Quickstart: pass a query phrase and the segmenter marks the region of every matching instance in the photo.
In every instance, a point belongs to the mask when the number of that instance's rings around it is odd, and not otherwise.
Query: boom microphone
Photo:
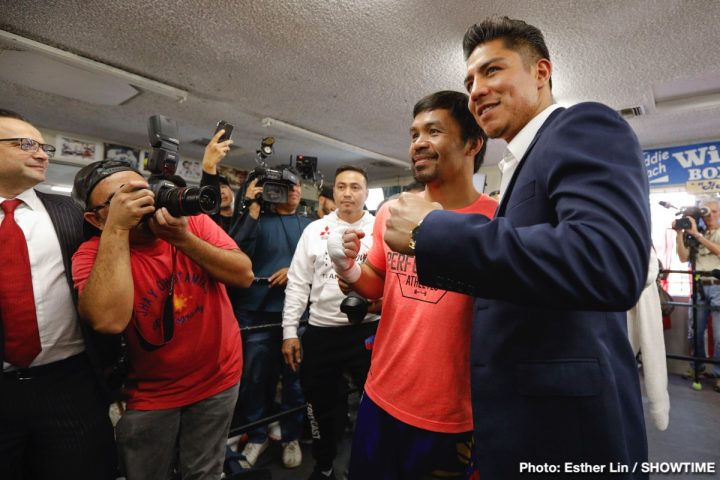
[[[662,207],[670,209],[677,209],[678,208],[668,202],[663,201],[659,201],[659,203]]]

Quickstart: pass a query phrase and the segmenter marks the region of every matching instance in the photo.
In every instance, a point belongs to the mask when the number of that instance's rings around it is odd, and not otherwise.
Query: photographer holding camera
[[[685,216],[673,223],[673,227],[677,232],[677,253],[681,261],[686,262],[690,259],[690,250],[688,242],[697,241],[696,271],[710,271],[720,268],[720,227],[717,220],[720,215],[720,208],[717,201],[710,201],[703,204],[708,213],[702,217],[705,224],[706,229],[698,228],[698,221],[692,216]],[[692,314],[689,322],[688,335],[691,350],[696,357],[706,357],[706,352],[704,338],[707,327],[707,315],[711,313],[715,335],[715,358],[720,358],[720,311],[711,308],[720,308],[720,280],[710,276],[702,276],[700,280],[700,304],[697,308],[697,321],[698,349],[694,352],[694,335]],[[720,365],[715,365],[713,369],[716,378],[715,391],[720,392]],[[694,378],[694,366],[691,361],[689,370],[682,376],[686,378]],[[711,376],[705,372],[705,364],[697,365],[699,371]]]
[[[207,216],[172,216],[163,202],[172,201],[182,210],[190,204],[177,198],[188,191],[163,184],[150,185],[138,171],[126,163],[107,160],[93,163],[81,169],[75,177],[72,198],[83,208],[86,227],[95,234],[80,246],[73,258],[73,277],[79,292],[79,313],[97,332],[124,335],[127,343],[130,368],[125,386],[128,408],[115,429],[121,465],[128,480],[168,478],[176,462],[182,478],[220,478],[226,440],[235,404],[242,367],[242,355],[240,334],[224,284],[246,288],[252,281],[251,262],[230,237]]]
[[[291,166],[280,166],[272,168],[258,168],[249,174],[239,207],[235,209],[237,218],[230,233],[243,251],[247,252],[252,261],[256,277],[251,287],[243,290],[230,290],[230,296],[241,328],[281,323],[288,269],[302,232],[312,220],[297,213],[301,195],[298,173]],[[278,380],[282,375],[282,411],[303,405],[304,399],[297,374],[284,365],[281,352],[282,332],[280,328],[268,328],[249,332],[243,336],[244,366],[236,419],[244,424],[256,421],[271,414]],[[298,441],[302,432],[303,422],[302,412],[284,417],[280,420],[283,446],[283,464],[287,469],[301,465],[302,455]],[[268,446],[267,425],[248,432],[249,440],[242,453],[241,467],[253,467],[259,456]]]

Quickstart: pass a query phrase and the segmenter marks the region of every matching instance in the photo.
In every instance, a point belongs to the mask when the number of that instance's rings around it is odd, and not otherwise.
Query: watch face
[[[420,224],[416,225],[411,231],[411,239],[408,245],[410,249],[415,250],[416,244],[416,237],[419,230]]]

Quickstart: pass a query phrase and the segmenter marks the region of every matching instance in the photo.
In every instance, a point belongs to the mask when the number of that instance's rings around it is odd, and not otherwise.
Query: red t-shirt
[[[130,258],[135,293],[133,317],[125,331],[130,362],[130,370],[126,384],[129,409],[152,410],[174,408],[192,404],[228,389],[239,382],[242,370],[242,348],[239,328],[224,285],[210,277],[201,267],[178,250],[176,256],[174,291],[174,334],[169,343],[158,347],[150,346],[139,337],[155,345],[162,343],[161,320],[162,308],[167,297],[173,265],[171,244],[160,240],[151,244],[131,247]],[[188,228],[193,234],[212,245],[228,250],[238,250],[236,243],[206,215],[188,217]],[[91,272],[98,250],[100,237],[94,237],[81,245],[73,258],[73,277],[76,286],[81,292]]]
[[[377,213],[373,234],[373,244],[366,261],[385,274],[383,308],[374,344],[370,369],[365,386],[366,394],[383,410],[404,423],[430,431],[446,433],[466,432],[473,429],[470,383],[470,347],[473,299],[466,295],[424,286],[418,283],[414,257],[393,252],[383,240],[388,214],[388,204]],[[483,194],[469,206],[455,211],[462,213],[479,213],[493,218],[498,202]]]

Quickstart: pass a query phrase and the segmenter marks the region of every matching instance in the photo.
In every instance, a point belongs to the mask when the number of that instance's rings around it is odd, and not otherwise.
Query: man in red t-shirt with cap
[[[73,258],[73,278],[78,289],[80,315],[98,332],[125,335],[131,368],[125,385],[129,408],[118,423],[116,433],[121,465],[128,480],[167,478],[178,458],[177,468],[184,478],[203,475],[220,478],[226,440],[236,400],[242,368],[240,333],[224,285],[247,287],[253,279],[250,260],[208,215],[175,218],[164,208],[156,208],[154,194],[141,174],[126,163],[108,160],[89,164],[76,174],[72,196],[83,209],[86,226],[98,233],[80,246]]]

